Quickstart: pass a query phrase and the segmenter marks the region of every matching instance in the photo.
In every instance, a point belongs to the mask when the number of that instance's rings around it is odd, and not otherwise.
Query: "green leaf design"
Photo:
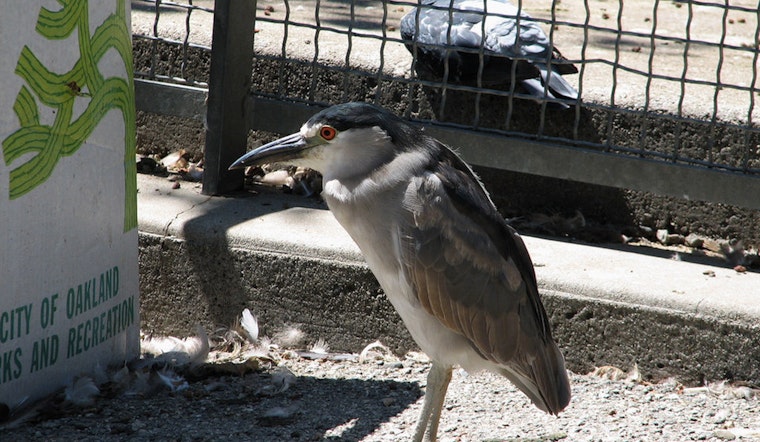
[[[137,226],[136,201],[136,175],[135,152],[136,146],[133,71],[130,33],[127,27],[124,0],[118,0],[116,10],[90,35],[88,2],[84,0],[57,0],[62,9],[56,10],[41,8],[35,30],[42,36],[51,40],[65,39],[76,31],[81,56],[69,72],[59,73],[49,70],[27,46],[22,49],[15,71],[26,83],[18,93],[13,109],[19,121],[20,128],[3,140],[2,147],[5,162],[9,165],[29,154],[35,155],[10,171],[9,194],[11,199],[19,198],[32,191],[49,178],[61,157],[74,155],[95,129],[104,115],[112,109],[121,111],[125,127],[125,151],[124,160],[125,182],[125,207],[124,232],[131,230]],[[116,77],[104,78],[96,65],[109,49],[114,49],[122,59],[127,73],[127,79]],[[51,127],[40,124],[38,103],[55,109],[55,119]],[[87,107],[77,118],[73,119],[74,104],[76,99],[87,100]]]
[[[37,105],[31,93],[25,86],[23,86],[17,97],[13,107],[14,112],[20,120],[21,126],[30,126],[39,124],[39,117]]]

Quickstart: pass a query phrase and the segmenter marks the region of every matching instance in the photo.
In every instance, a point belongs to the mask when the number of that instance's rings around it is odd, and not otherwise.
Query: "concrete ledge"
[[[208,328],[232,322],[246,306],[256,313],[268,336],[287,324],[300,327],[312,340],[325,339],[333,350],[357,351],[377,338],[399,352],[415,346],[369,271],[355,245],[322,204],[310,199],[273,192],[225,197],[207,197],[200,194],[199,187],[186,182],[177,190],[166,179],[140,175],[138,181],[142,326],[146,332],[188,335],[198,322]],[[689,383],[720,379],[739,379],[760,383],[760,283],[760,273],[739,274],[715,261],[697,259],[674,261],[668,254],[645,249],[587,245],[526,236],[544,300],[570,368],[581,373],[599,365],[630,366],[636,362],[644,375],[653,378],[676,376]]]

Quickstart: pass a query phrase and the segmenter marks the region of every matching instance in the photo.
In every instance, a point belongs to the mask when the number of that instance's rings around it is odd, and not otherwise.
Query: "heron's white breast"
[[[409,180],[371,195],[354,195],[350,198],[346,198],[347,194],[351,194],[350,190],[338,182],[326,183],[324,197],[335,217],[358,245],[369,266],[389,300],[401,317],[404,323],[417,344],[431,359],[450,365],[458,364],[470,372],[489,368],[490,363],[480,357],[463,336],[450,330],[422,307],[417,300],[413,287],[406,278],[401,265],[401,245],[400,230],[397,222],[398,210],[404,210],[402,202]]]

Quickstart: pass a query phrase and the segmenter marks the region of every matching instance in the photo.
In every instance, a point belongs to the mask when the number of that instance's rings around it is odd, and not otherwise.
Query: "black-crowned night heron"
[[[298,132],[257,148],[237,160],[230,168],[262,163],[285,162],[319,170],[323,175],[323,196],[333,214],[358,245],[376,278],[418,345],[432,360],[423,408],[413,440],[420,441],[426,432],[430,440],[435,440],[442,406],[454,364],[469,371],[490,370],[507,377],[543,411],[555,414],[563,410],[570,401],[570,387],[561,352],[553,340],[547,316],[539,297],[533,265],[522,240],[499,214],[486,191],[469,166],[449,148],[388,111],[366,103],[348,103],[330,107],[314,115]]]
[[[413,9],[402,18],[400,29],[401,35],[408,49],[414,54],[416,46],[416,61],[441,79],[448,74],[448,80],[457,83],[477,84],[478,75],[482,85],[496,85],[511,84],[513,67],[515,78],[528,94],[538,97],[578,99],[578,92],[560,75],[578,73],[577,69],[555,49],[539,25],[528,15],[521,12],[507,0],[422,0],[420,7]],[[480,46],[482,46],[482,66],[480,62]]]

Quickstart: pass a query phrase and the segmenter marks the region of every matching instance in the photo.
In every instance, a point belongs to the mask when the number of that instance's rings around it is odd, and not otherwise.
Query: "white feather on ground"
[[[162,369],[157,371],[156,373],[158,377],[167,388],[172,392],[176,392],[184,390],[190,387],[185,379],[181,375],[177,374],[174,370],[169,367],[165,367]]]
[[[252,344],[257,344],[259,337],[259,329],[257,321],[248,308],[247,308],[242,311],[242,315],[241,319],[240,324],[247,336],[246,336]]]
[[[158,364],[169,364],[175,367],[193,366],[204,362],[207,358],[210,350],[209,339],[203,327],[197,325],[196,330],[197,336],[181,339],[174,337],[154,337],[142,340],[141,347],[143,354],[154,355],[153,363]]]
[[[385,360],[392,359],[397,359],[393,354],[389,348],[384,345],[379,341],[376,341],[366,346],[360,353],[359,356],[359,360],[361,363],[369,361]]]
[[[65,400],[70,403],[77,406],[88,406],[93,404],[96,396],[101,392],[91,377],[87,376],[81,376],[69,383],[64,390]]]
[[[305,333],[299,329],[292,326],[288,326],[279,331],[274,335],[272,339],[275,343],[283,348],[290,348],[299,346],[305,338]]]
[[[257,391],[256,394],[261,394],[267,396],[269,396],[281,393],[289,389],[291,385],[295,383],[297,377],[285,366],[277,366],[271,376],[269,384],[264,386]]]
[[[326,342],[325,340],[320,338],[313,344],[312,345],[309,350],[310,351],[314,353],[327,355],[329,352],[329,346]]]

